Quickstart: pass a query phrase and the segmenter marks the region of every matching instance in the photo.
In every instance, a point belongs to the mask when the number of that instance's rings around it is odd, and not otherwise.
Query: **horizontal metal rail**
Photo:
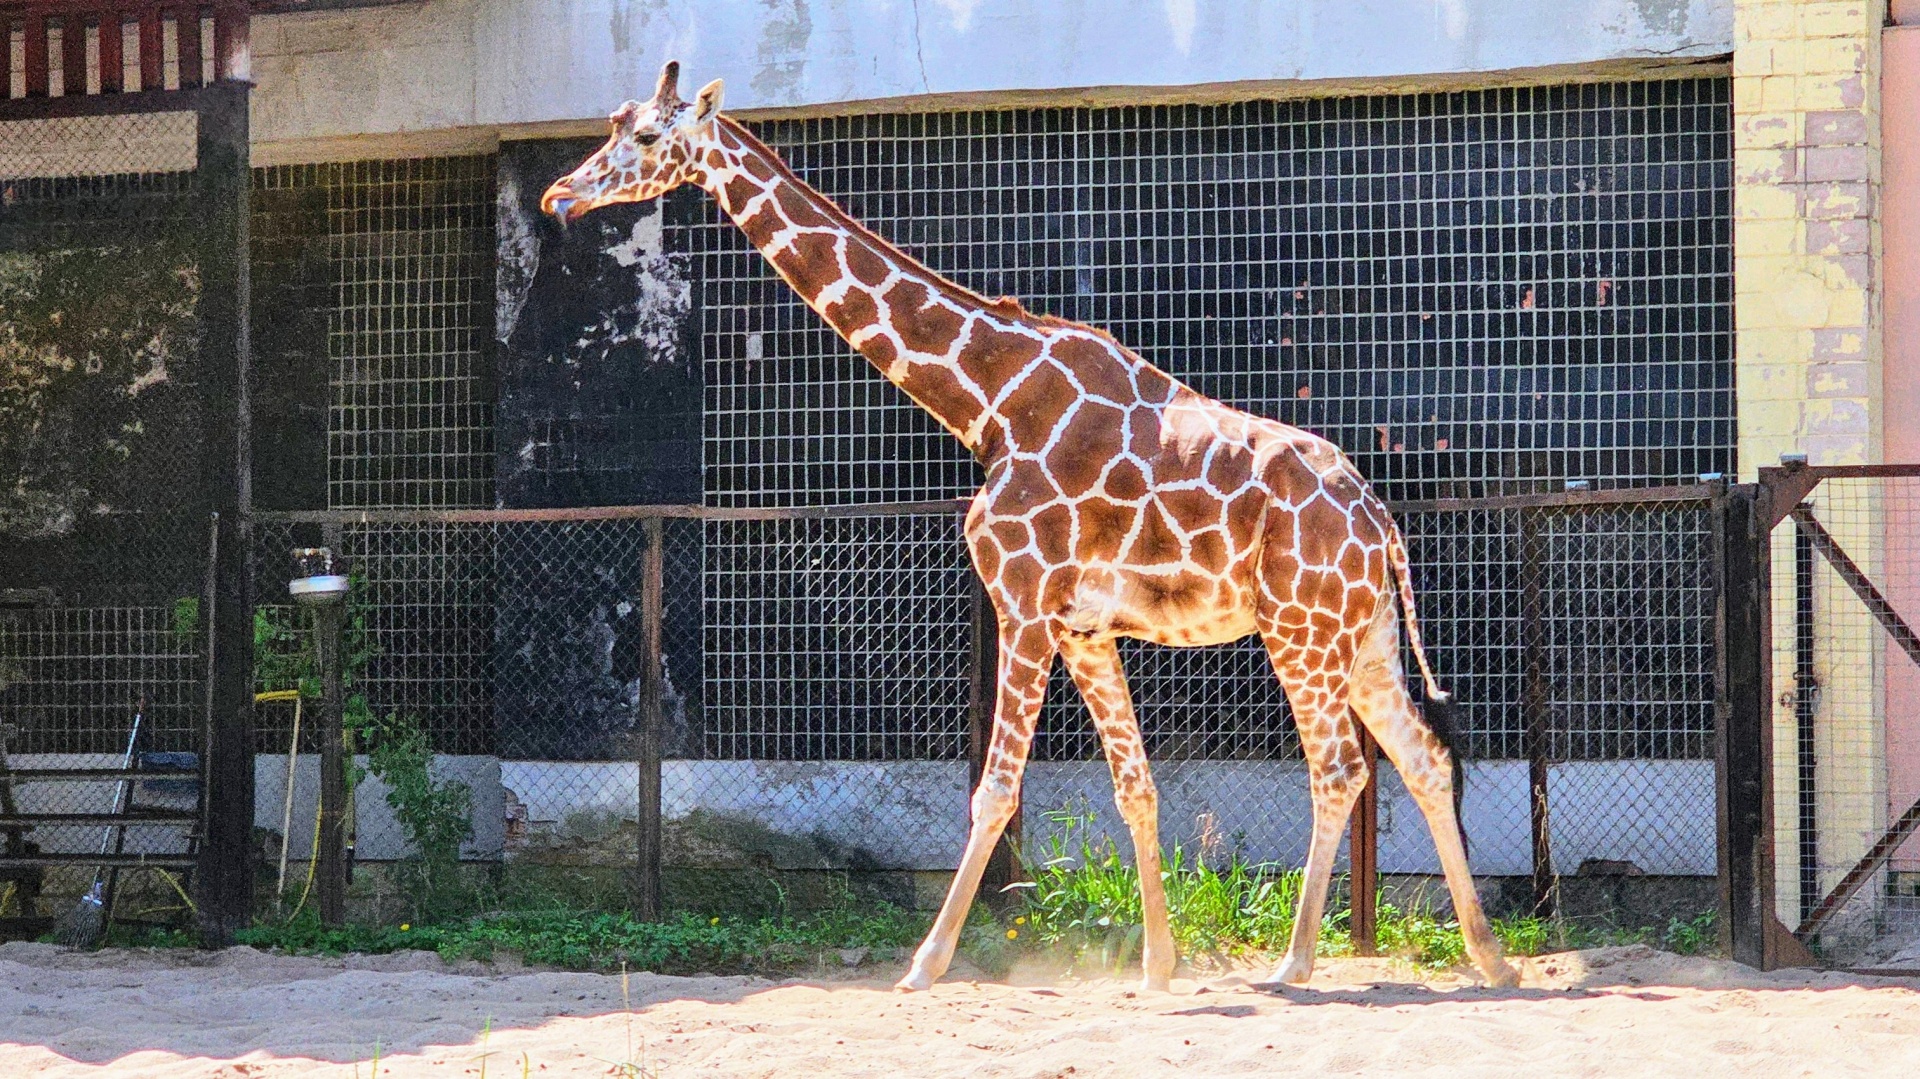
[[[196,810],[148,810],[136,809],[117,813],[64,812],[0,814],[0,829],[28,828],[45,825],[72,824],[113,827],[163,823],[191,823],[200,820]]]
[[[51,768],[19,768],[0,772],[0,779],[17,782],[54,781],[105,781],[155,779],[174,780],[199,780],[199,770]]]
[[[961,515],[972,505],[972,499],[941,500],[796,507],[721,507],[675,504],[536,509],[460,510],[255,510],[254,520],[264,523],[342,525],[558,523],[575,521],[669,519],[717,521],[772,521],[845,519],[875,517]],[[1473,512],[1525,508],[1580,508],[1661,503],[1709,502],[1717,491],[1713,484],[1698,483],[1657,487],[1559,491],[1471,498],[1418,500],[1388,503],[1388,508],[1396,514]]]
[[[97,853],[42,853],[18,855],[0,855],[0,867],[13,866],[54,866],[71,865],[116,868],[194,868],[198,863],[198,858],[193,854]]]

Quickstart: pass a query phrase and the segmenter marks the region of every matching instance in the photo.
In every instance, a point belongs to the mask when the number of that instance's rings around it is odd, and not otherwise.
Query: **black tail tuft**
[[[1453,799],[1457,825],[1459,829],[1463,850],[1470,849],[1462,809],[1465,782],[1464,765],[1464,752],[1455,709],[1449,695],[1430,695],[1426,697],[1423,709],[1424,718],[1429,728],[1447,750],[1451,762]]]

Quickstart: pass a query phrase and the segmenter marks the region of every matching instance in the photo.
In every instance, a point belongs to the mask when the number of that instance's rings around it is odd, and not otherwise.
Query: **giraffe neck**
[[[714,124],[708,146],[701,148],[688,176],[714,197],[783,279],[869,362],[985,461],[1001,438],[992,428],[993,410],[987,387],[1005,381],[1006,374],[991,370],[1007,350],[985,347],[988,337],[1005,338],[1010,331],[1039,337],[1025,322],[1031,320],[1014,300],[989,300],[943,277],[871,232],[791,171],[771,149],[724,116]]]

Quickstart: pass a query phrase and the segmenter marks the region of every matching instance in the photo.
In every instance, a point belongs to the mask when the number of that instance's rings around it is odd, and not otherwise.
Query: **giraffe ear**
[[[723,80],[716,79],[703,87],[696,96],[693,120],[693,124],[700,125],[709,122],[719,113],[723,94]]]
[[[677,60],[668,60],[662,68],[657,85],[654,100],[660,103],[677,102],[677,81],[679,73],[679,64]]]

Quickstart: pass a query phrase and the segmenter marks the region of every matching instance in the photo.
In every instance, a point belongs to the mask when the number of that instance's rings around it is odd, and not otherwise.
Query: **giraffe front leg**
[[[991,852],[1017,808],[1021,780],[1054,652],[1044,628],[1036,625],[1010,630],[1003,623],[999,637],[999,682],[993,732],[979,785],[972,796],[972,822],[967,845],[936,920],[913,958],[909,971],[895,984],[898,991],[928,990],[947,970]]]
[[[1115,643],[1111,640],[1092,642],[1071,638],[1061,643],[1061,653],[1102,739],[1112,775],[1116,807],[1129,828],[1135,850],[1143,909],[1143,988],[1150,991],[1167,991],[1178,959],[1170,928],[1159,840],[1157,793]]]

